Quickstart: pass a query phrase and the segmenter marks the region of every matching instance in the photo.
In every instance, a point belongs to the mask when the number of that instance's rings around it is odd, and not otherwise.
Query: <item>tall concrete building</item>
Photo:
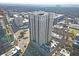
[[[53,17],[53,13],[43,12],[44,11],[39,11],[37,12],[33,12],[29,13],[29,17],[30,27],[30,39],[37,43],[39,45],[41,45],[50,41],[51,39],[51,33],[53,25],[53,21],[54,21]]]
[[[4,36],[5,32],[4,33],[5,25],[5,19],[4,12],[0,10],[0,38]]]

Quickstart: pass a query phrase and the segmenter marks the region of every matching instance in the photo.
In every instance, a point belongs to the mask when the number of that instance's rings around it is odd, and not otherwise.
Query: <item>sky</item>
[[[79,4],[79,0],[0,0],[0,3],[10,3],[13,4],[11,3],[16,4]]]

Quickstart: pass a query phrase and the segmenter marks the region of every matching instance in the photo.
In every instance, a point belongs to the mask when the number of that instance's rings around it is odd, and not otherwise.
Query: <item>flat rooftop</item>
[[[77,24],[70,24],[69,27],[77,29],[79,29],[79,25]]]

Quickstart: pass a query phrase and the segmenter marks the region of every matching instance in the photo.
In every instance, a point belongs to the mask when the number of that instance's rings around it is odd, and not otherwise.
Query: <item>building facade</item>
[[[31,12],[30,14],[29,12],[29,16],[30,28],[30,39],[35,42],[39,45],[41,45],[50,41],[51,39],[51,33],[53,25],[53,21],[54,21],[53,17],[53,13],[43,12]]]
[[[79,51],[78,53],[79,49],[79,34],[78,32],[73,42],[72,46],[73,48],[72,49],[71,56],[79,56]]]
[[[6,20],[4,16],[5,15],[0,14],[0,38],[4,36],[5,32],[4,30],[5,28],[5,20]],[[0,11],[0,13],[1,13],[1,12]]]

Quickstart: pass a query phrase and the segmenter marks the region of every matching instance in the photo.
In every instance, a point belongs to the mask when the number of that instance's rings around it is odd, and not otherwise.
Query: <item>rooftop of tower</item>
[[[41,16],[49,14],[47,13],[49,12],[41,11],[33,11],[35,12],[31,12],[31,14],[36,15],[40,15]]]

